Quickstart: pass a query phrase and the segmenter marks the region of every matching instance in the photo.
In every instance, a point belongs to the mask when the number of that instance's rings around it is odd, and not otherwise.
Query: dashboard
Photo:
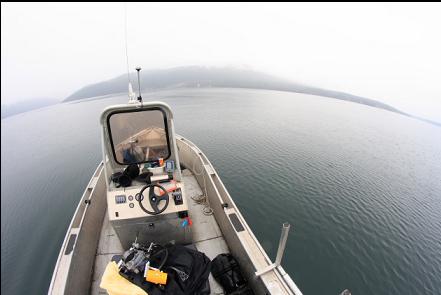
[[[114,190],[107,192],[107,199],[109,220],[121,220],[137,218],[141,218],[161,216],[169,214],[181,214],[185,211],[188,211],[188,207],[185,190],[185,185],[181,182],[176,182],[177,189],[173,192],[169,192],[169,203],[165,211],[157,215],[149,215],[142,210],[139,205],[139,193],[142,187],[131,187]],[[144,190],[142,203],[145,208],[151,211],[153,211],[148,199],[149,189]],[[161,208],[165,205],[165,201],[161,201],[159,205]],[[169,185],[165,184],[160,184],[167,189]],[[156,193],[158,193],[157,189]]]

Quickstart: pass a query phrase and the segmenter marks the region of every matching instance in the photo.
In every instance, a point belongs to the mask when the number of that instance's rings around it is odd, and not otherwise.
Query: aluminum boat
[[[100,288],[101,279],[106,266],[113,256],[121,254],[128,249],[133,241],[164,243],[172,242],[176,244],[191,245],[211,259],[222,253],[230,253],[239,263],[241,271],[255,294],[303,294],[283,268],[281,262],[290,224],[283,224],[277,257],[273,263],[250,228],[206,155],[191,141],[175,133],[172,109],[167,104],[160,102],[129,101],[129,103],[107,107],[101,115],[102,151],[103,157],[88,183],[80,200],[64,239],[53,274],[48,294],[107,294],[106,290]],[[127,178],[127,168],[135,164],[151,185],[146,188],[146,182]],[[209,280],[211,294],[225,294],[223,288],[210,273]],[[168,186],[174,186],[175,192],[169,192]],[[190,217],[191,225],[187,223]]]

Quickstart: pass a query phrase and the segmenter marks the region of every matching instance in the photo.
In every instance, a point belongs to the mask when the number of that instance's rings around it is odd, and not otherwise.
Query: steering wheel
[[[165,210],[168,206],[169,202],[169,197],[168,193],[165,188],[158,184],[147,184],[149,185],[144,186],[138,194],[138,201],[140,206],[142,210],[148,214],[153,215],[157,215],[165,211]],[[149,198],[150,204],[154,211],[153,212],[148,210],[143,206],[142,202],[144,198],[143,193],[147,188],[151,188],[149,190]],[[161,197],[155,194],[155,187],[157,187],[161,189],[164,193]],[[162,209],[158,208],[159,203],[163,200],[165,200],[165,204]]]

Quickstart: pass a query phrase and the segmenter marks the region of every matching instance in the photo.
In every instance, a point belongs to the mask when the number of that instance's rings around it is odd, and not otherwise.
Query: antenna
[[[126,59],[127,75],[128,81],[130,84],[130,75],[129,66],[128,47],[128,26],[127,7],[127,3],[124,3],[124,10],[125,22],[124,20],[125,26],[125,47]]]
[[[141,90],[140,81],[140,72],[141,68],[139,67],[136,68],[138,79],[138,86],[139,94],[138,98],[137,98],[139,102],[142,102]]]
[[[125,40],[125,44],[126,64],[127,69],[128,89],[128,93],[129,103],[131,103],[136,102],[135,98],[135,94],[132,87],[130,74],[129,67],[128,45],[128,26],[127,7],[127,3],[124,3],[124,14],[125,34],[124,33]]]

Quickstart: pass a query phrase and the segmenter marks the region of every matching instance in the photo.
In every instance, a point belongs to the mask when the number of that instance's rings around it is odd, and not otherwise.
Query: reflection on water
[[[259,90],[200,89],[161,92],[149,95],[152,100],[162,100],[170,104],[175,114],[177,132],[189,138],[206,153],[254,232],[271,257],[275,256],[281,223],[290,222],[292,226],[283,265],[305,294],[338,294],[346,288],[357,294],[435,294],[441,290],[441,245],[440,241],[441,231],[441,128],[393,113],[347,102],[299,94]],[[126,101],[126,96],[59,105],[15,116],[2,121],[1,177],[2,289],[6,294],[45,294],[62,240],[78,201],[101,156],[99,116],[105,106]]]

